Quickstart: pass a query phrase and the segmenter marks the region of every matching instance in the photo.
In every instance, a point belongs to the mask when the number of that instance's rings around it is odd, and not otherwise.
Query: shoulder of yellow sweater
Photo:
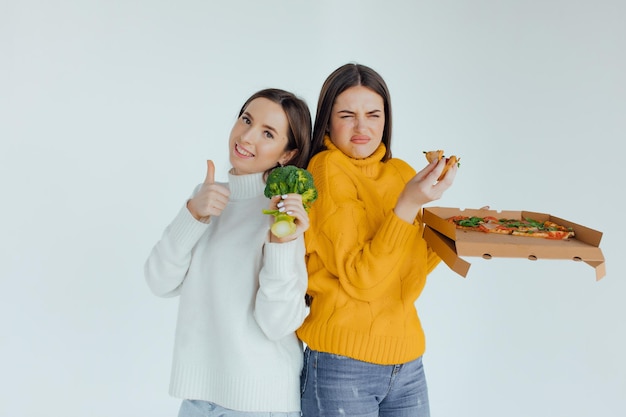
[[[416,175],[415,169],[408,164],[408,163],[401,159],[397,158],[392,158],[386,161],[387,166],[395,168],[400,174],[407,183],[412,177]]]
[[[314,156],[309,163],[308,169],[313,176],[316,187],[318,182],[322,185],[338,172],[345,172],[347,167],[348,168],[352,167],[348,158],[343,155],[340,151],[335,151],[327,150],[319,153]]]
[[[339,151],[323,151],[314,156],[309,163],[308,168],[312,175],[316,187],[318,191],[318,201],[312,206],[319,213],[321,209],[325,214],[331,213],[333,207],[346,201],[353,201],[357,197],[356,184],[356,175],[358,175],[354,167],[344,155]],[[323,210],[320,208],[324,206]]]
[[[337,158],[340,156],[339,151],[335,150],[325,150],[318,153],[311,158],[308,165],[308,169],[312,169],[316,167],[322,167],[326,165],[331,157]]]

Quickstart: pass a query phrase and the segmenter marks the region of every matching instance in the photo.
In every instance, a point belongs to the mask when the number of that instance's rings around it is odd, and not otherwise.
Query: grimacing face
[[[347,155],[356,159],[363,159],[371,156],[381,143],[385,124],[384,100],[379,94],[364,86],[355,86],[347,89],[337,96],[332,108],[329,126],[329,133],[331,140],[335,146]]]
[[[296,150],[286,151],[288,140],[288,120],[283,108],[278,104],[266,98],[260,97],[251,101],[237,120],[232,128],[229,141],[229,158],[235,175],[240,175],[264,172],[278,165],[287,163]]]

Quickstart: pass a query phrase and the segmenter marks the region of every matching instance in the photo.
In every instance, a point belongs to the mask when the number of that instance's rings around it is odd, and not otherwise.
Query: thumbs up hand
[[[207,173],[204,181],[198,193],[187,202],[187,207],[190,212],[197,220],[205,223],[209,222],[211,216],[219,216],[226,206],[228,202],[230,193],[229,189],[221,185],[215,183],[214,179],[215,173],[215,168],[214,164],[211,160],[207,160]]]

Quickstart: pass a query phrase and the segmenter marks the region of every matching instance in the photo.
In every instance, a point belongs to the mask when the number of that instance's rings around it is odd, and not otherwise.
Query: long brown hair
[[[386,147],[386,152],[382,160],[385,161],[391,157],[391,135],[392,129],[391,104],[389,90],[384,80],[376,71],[371,68],[361,64],[349,63],[338,68],[328,76],[323,85],[319,96],[315,121],[313,129],[313,137],[312,142],[311,157],[325,149],[323,141],[324,135],[328,133],[332,109],[337,96],[349,88],[356,86],[362,86],[370,89],[382,97],[384,104],[385,123],[382,140]]]
[[[286,114],[289,129],[287,134],[288,142],[285,149],[286,151],[297,150],[292,159],[286,162],[286,165],[294,165],[301,168],[306,168],[310,156],[311,146],[311,141],[312,121],[310,111],[305,101],[292,93],[284,90],[273,88],[269,88],[254,93],[243,105],[239,113],[239,117],[241,116],[249,104],[256,98],[265,98],[280,105]]]

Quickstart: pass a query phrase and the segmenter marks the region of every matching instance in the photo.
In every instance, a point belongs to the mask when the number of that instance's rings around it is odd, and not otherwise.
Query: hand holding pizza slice
[[[445,157],[443,150],[436,150],[432,151],[424,151],[425,156],[429,163],[440,159],[445,158],[446,164],[444,168],[437,181],[441,181],[442,179],[450,168],[451,167],[456,164],[460,167],[460,158],[454,155],[448,158]]]

